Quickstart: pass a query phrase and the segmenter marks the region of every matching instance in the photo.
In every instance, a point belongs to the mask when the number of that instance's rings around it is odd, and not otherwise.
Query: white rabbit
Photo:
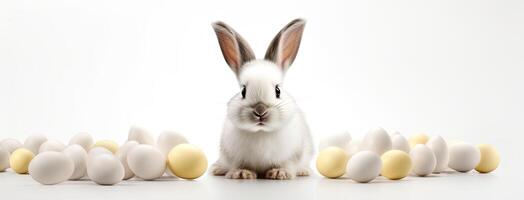
[[[278,33],[269,46],[264,59],[256,59],[254,54],[245,40],[229,26],[222,22],[217,22],[213,24],[224,58],[230,67],[235,73],[241,90],[228,102],[227,117],[223,129],[220,145],[220,155],[218,160],[212,167],[211,172],[215,175],[223,175],[227,178],[238,179],[254,179],[261,176],[268,179],[291,179],[297,176],[309,176],[309,164],[314,150],[309,129],[301,110],[297,106],[294,100],[286,91],[283,86],[284,74],[292,63],[297,54],[305,24],[305,20],[297,19],[289,23]]]

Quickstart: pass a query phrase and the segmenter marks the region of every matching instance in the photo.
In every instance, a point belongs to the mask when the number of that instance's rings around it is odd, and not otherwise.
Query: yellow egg
[[[168,166],[171,172],[178,177],[186,179],[195,179],[199,177],[204,174],[207,168],[207,159],[203,151],[199,148],[193,145],[183,143],[185,144],[180,144],[171,149],[168,154]]]
[[[412,135],[409,140],[410,147],[412,148],[418,144],[426,144],[429,139],[428,135],[421,133],[413,135]]]
[[[344,175],[346,167],[348,160],[348,156],[344,150],[338,147],[331,146],[323,149],[317,157],[316,164],[317,169],[320,174],[328,178],[337,178]]]
[[[21,174],[25,174],[28,172],[28,168],[29,164],[35,155],[29,150],[24,148],[19,148],[13,152],[10,157],[10,166],[16,173]]]
[[[496,169],[498,166],[500,162],[500,157],[498,152],[494,146],[487,144],[480,144],[476,146],[480,150],[481,157],[480,161],[476,167],[475,170],[481,173],[488,173]]]
[[[101,147],[105,148],[110,151],[114,154],[118,151],[119,147],[119,146],[116,142],[109,140],[100,140],[93,144],[91,148],[97,147]]]
[[[412,166],[412,162],[410,156],[406,153],[402,151],[398,150],[390,150],[385,153],[381,156],[382,166],[381,175],[389,179],[393,180],[397,180],[406,177],[411,170]]]

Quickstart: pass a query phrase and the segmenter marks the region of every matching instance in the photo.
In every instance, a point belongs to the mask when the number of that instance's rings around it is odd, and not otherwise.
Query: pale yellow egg
[[[26,174],[28,171],[28,167],[30,163],[34,156],[33,152],[25,148],[19,148],[13,152],[10,157],[10,166],[13,170],[14,171],[19,174]]]
[[[199,177],[204,174],[207,168],[207,159],[203,151],[199,148],[194,145],[183,143],[185,144],[180,144],[171,149],[168,154],[168,166],[172,173],[178,177],[186,179],[195,179]]]
[[[322,175],[328,178],[337,178],[344,175],[349,156],[346,153],[342,148],[331,146],[324,149],[320,151],[319,155],[317,156],[316,165],[318,172]]]
[[[481,173],[488,173],[496,169],[498,166],[500,162],[500,157],[498,152],[494,146],[487,144],[480,144],[476,146],[480,150],[481,157],[480,161],[476,167],[475,170]]]
[[[406,153],[402,151],[398,150],[390,150],[385,153],[381,156],[382,166],[381,175],[389,179],[394,180],[402,179],[408,175],[412,168],[412,162],[410,156]]]
[[[409,140],[410,147],[412,148],[418,144],[426,144],[429,139],[429,136],[423,133],[417,133],[419,134],[415,134],[410,137]]]
[[[93,144],[91,148],[97,147],[101,147],[105,148],[110,151],[114,154],[118,151],[119,147],[119,146],[116,142],[109,140],[100,140]]]

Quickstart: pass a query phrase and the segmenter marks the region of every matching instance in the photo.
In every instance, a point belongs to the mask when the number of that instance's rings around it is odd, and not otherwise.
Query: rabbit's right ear
[[[305,25],[305,20],[301,19],[295,19],[286,25],[275,37],[272,41],[266,52],[265,59],[269,60],[274,62],[281,67],[283,71],[286,71],[293,62],[298,52],[301,40]]]
[[[255,59],[255,56],[253,52],[246,41],[235,31],[225,23],[219,21],[212,24],[218,39],[221,50],[225,60],[233,71],[238,75],[239,72],[242,65],[247,62]]]

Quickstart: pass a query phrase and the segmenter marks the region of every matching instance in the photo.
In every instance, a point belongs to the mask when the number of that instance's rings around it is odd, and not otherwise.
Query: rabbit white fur
[[[310,132],[302,112],[296,105],[294,100],[283,88],[283,81],[284,75],[296,56],[304,27],[305,21],[298,19],[291,22],[278,33],[268,49],[264,60],[257,60],[248,45],[240,35],[224,23],[218,22],[213,24],[224,58],[236,75],[241,89],[228,103],[227,116],[223,129],[220,145],[220,157],[211,170],[214,175],[224,175],[228,178],[239,179],[253,179],[261,176],[270,179],[293,179],[296,175],[303,176],[309,175],[309,165],[313,152],[313,147]]]

